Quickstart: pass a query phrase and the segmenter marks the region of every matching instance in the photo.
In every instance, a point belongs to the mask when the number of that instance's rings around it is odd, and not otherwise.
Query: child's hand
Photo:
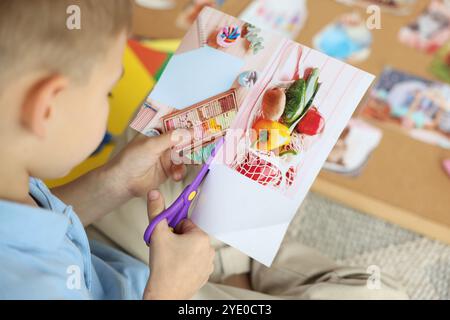
[[[210,275],[213,271],[214,249],[211,247],[208,235],[201,230],[189,220],[184,220],[175,228],[175,233],[171,232],[166,220],[162,220],[155,228],[152,235],[150,245],[150,277],[144,295],[144,299],[191,299],[195,294],[207,281]],[[148,207],[149,219],[152,219],[164,209],[164,203],[162,195],[157,191],[151,191],[148,195]]]
[[[149,190],[155,189],[169,177],[177,181],[183,179],[186,173],[186,167],[181,162],[177,165],[172,162],[170,149],[180,143],[184,145],[189,143],[193,137],[192,131],[186,130],[178,130],[170,133],[151,138],[138,134],[121,152],[105,165],[69,183],[52,190],[64,202],[73,206],[85,227],[99,219],[132,198],[145,196]]]
[[[111,183],[115,184],[118,189],[123,188],[123,192],[128,193],[130,196],[137,197],[145,196],[150,190],[158,188],[160,184],[170,177],[176,181],[183,179],[186,173],[186,167],[182,164],[174,164],[171,160],[171,154],[170,149],[182,141],[191,140],[187,135],[191,132],[177,131],[150,138],[140,134],[133,139],[107,166],[110,173]]]

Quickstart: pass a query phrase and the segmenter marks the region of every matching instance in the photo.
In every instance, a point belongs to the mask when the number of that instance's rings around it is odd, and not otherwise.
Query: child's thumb
[[[194,133],[192,129],[180,129],[173,131],[162,134],[158,136],[153,137],[148,140],[150,145],[151,145],[151,149],[153,153],[161,153],[171,148],[176,146],[180,146],[188,144],[192,141]]]

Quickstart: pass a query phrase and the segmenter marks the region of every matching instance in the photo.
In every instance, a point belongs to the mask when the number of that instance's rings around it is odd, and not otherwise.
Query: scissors
[[[199,187],[209,171],[212,162],[219,149],[220,149],[224,142],[224,138],[221,137],[212,151],[210,156],[204,164],[192,183],[188,185],[170,207],[163,211],[151,221],[144,234],[144,240],[148,245],[150,242],[151,236],[155,228],[161,221],[165,219],[168,221],[168,225],[172,228],[176,227],[180,221],[187,218],[190,206],[191,206],[192,202],[197,196]]]

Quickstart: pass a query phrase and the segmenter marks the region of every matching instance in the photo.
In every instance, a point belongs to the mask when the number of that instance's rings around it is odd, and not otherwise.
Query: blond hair
[[[88,74],[92,67],[107,51],[112,42],[123,30],[130,29],[131,19],[131,5],[129,0],[0,0],[0,87],[5,81],[10,81],[19,75],[36,69],[63,74],[70,77],[79,78]],[[80,29],[70,29],[66,24],[72,13],[68,8],[73,5],[78,6],[80,14]]]

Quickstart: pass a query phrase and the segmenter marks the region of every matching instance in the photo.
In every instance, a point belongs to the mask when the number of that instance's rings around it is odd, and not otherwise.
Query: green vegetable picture
[[[306,101],[311,102],[312,104],[312,100],[314,96],[317,91],[316,91],[318,83],[319,75],[319,69],[317,68],[313,69],[313,70],[308,78],[306,89]]]
[[[289,88],[286,93],[286,107],[281,120],[289,127],[290,132],[293,132],[296,126],[311,106],[320,87],[320,83],[318,83],[319,77],[319,68],[314,68],[309,76],[307,80],[303,79],[296,80]]]
[[[306,104],[305,98],[306,88],[306,83],[304,79],[299,79],[292,84],[286,92],[286,105],[285,110],[283,116],[283,122],[288,125],[292,124],[301,114]]]
[[[311,107],[315,97],[320,88],[321,84],[317,82],[316,87],[316,88],[313,94],[313,95],[304,109],[302,114],[300,116],[295,122],[290,125],[289,130],[292,133],[297,125],[308,111]]]

